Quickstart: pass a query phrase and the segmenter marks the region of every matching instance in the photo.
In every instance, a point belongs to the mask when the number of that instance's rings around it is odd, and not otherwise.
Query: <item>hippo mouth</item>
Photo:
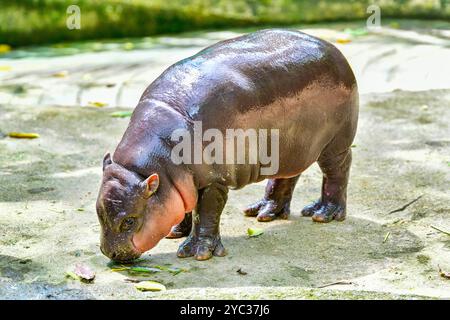
[[[133,242],[133,236],[129,235],[125,238],[119,239],[115,239],[111,234],[107,233],[101,237],[100,249],[103,254],[107,257],[114,261],[119,262],[126,262],[134,260],[140,257],[142,253],[139,249]]]
[[[102,253],[109,258],[114,261],[123,263],[130,262],[140,257],[142,253],[137,249],[131,241],[131,244],[125,248],[124,249],[120,248],[112,251],[106,250],[101,246],[100,248]]]

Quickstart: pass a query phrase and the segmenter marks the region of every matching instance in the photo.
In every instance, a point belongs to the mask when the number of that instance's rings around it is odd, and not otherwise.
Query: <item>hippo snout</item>
[[[141,256],[141,252],[137,251],[131,243],[130,244],[116,245],[118,244],[109,245],[103,241],[100,247],[102,253],[109,258],[114,261],[121,262],[125,262],[135,260]]]

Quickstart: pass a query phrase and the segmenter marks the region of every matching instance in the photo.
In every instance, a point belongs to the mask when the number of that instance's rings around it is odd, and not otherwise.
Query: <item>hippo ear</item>
[[[144,192],[144,196],[147,198],[151,197],[157,190],[159,185],[159,175],[156,173],[155,173],[151,175],[143,182]]]
[[[112,162],[112,161],[110,153],[109,152],[105,154],[103,161],[103,172],[107,166],[113,163]]]

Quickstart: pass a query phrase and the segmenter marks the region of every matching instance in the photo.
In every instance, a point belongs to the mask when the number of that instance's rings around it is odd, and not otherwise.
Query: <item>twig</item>
[[[316,287],[319,288],[323,288],[335,285],[349,285],[354,284],[353,282],[349,281],[342,280],[340,281],[339,281],[323,285]]]
[[[446,231],[443,230],[435,226],[431,225],[430,227],[438,231],[450,236],[450,232]]]
[[[146,277],[143,277],[139,278],[125,278],[124,281],[130,283],[138,283],[146,281],[151,281],[154,279],[152,278]]]
[[[411,205],[417,201],[424,196],[422,195],[420,195],[420,196],[409,202],[400,208],[396,209],[392,211],[388,212],[388,214],[390,214],[402,211],[404,210]]]
[[[390,232],[388,232],[385,236],[383,242],[384,243],[387,241],[390,235]]]

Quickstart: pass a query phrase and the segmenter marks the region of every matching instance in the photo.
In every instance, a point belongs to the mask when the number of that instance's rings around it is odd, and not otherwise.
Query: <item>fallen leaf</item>
[[[344,33],[354,36],[361,36],[369,34],[366,28],[359,28],[355,29],[347,28],[344,31]]]
[[[124,44],[123,48],[126,50],[132,50],[134,48],[134,44],[130,42],[128,42]]]
[[[94,280],[95,276],[95,272],[91,270],[88,266],[79,264],[77,264],[75,268],[74,273],[83,280],[90,282]]]
[[[84,208],[78,208],[77,211],[81,211],[80,212],[84,211]]]
[[[133,112],[131,111],[117,111],[119,112],[114,112],[110,114],[111,117],[120,118],[124,118],[129,117],[131,116]]]
[[[130,268],[126,267],[121,267],[117,268],[111,268],[110,270],[114,272],[118,272],[127,270]]]
[[[450,274],[449,272],[445,272],[438,266],[440,276],[443,278],[448,279],[450,279]]]
[[[159,265],[154,265],[153,267],[164,271],[168,269],[168,267]]]
[[[175,275],[176,275],[187,270],[175,267],[170,267],[166,269],[168,270],[167,271],[172,274]]]
[[[67,77],[69,73],[68,72],[67,70],[62,70],[64,71],[60,71],[52,74],[52,77],[61,78]]]
[[[114,272],[127,271],[137,273],[155,273],[163,271],[166,271],[174,275],[187,271],[188,270],[176,267],[168,267],[156,265],[152,267],[148,266],[120,266],[111,268],[110,270]]]
[[[8,136],[12,138],[27,139],[32,139],[39,138],[39,134],[35,133],[16,132],[10,132],[9,131]]]
[[[6,53],[11,51],[11,46],[10,46],[6,44],[0,44],[0,54]]]
[[[88,102],[88,105],[93,107],[97,107],[99,108],[107,106],[109,104],[102,102],[95,101],[92,101]]]
[[[128,271],[129,270],[133,272],[148,273],[156,273],[161,271],[160,269],[152,267],[142,266],[137,266],[135,267],[129,267]]]
[[[156,265],[153,267],[163,271],[166,271],[174,275],[176,275],[182,272],[185,272],[189,270],[181,268],[175,267],[169,267],[157,265]]]
[[[388,239],[390,235],[390,232],[387,232],[384,238],[383,243],[387,243],[386,242]]]
[[[260,228],[248,228],[247,233],[250,237],[255,237],[263,234],[264,232],[264,230]]]
[[[136,284],[135,287],[137,290],[144,291],[165,291],[166,289],[166,287],[162,284],[155,281],[144,281]]]
[[[347,38],[337,38],[336,41],[337,43],[342,44],[346,44],[351,42],[351,39]]]
[[[70,271],[66,271],[65,275],[67,275],[65,276],[74,280],[78,280],[80,279],[75,273]]]
[[[11,71],[12,69],[12,67],[7,65],[0,65],[0,71],[6,71],[4,72],[8,71]]]
[[[248,273],[244,271],[240,268],[236,271],[236,272],[241,275],[247,275]]]

